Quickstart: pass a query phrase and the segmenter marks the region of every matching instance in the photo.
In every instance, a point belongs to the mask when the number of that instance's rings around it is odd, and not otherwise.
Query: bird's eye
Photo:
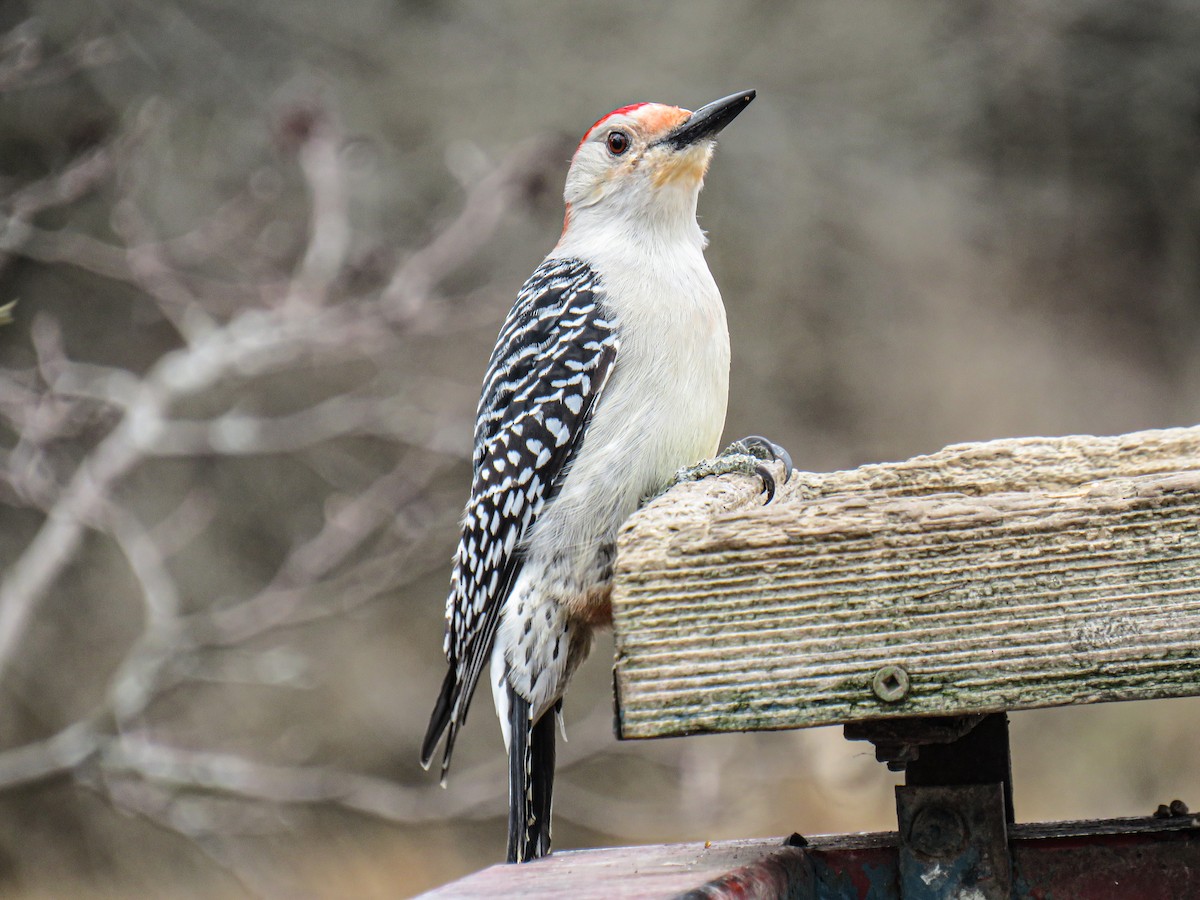
[[[625,132],[617,130],[610,133],[606,140],[607,148],[612,155],[618,156],[627,151],[631,143],[630,137]]]

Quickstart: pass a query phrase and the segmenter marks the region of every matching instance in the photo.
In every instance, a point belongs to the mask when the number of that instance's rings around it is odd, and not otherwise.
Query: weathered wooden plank
[[[627,738],[813,726],[882,717],[989,712],[1078,703],[1200,695],[1200,427],[1104,437],[1033,438],[951,446],[934,455],[828,474],[798,473],[765,508],[751,479],[727,477],[678,486],[636,514],[622,533],[613,594],[619,735]]]

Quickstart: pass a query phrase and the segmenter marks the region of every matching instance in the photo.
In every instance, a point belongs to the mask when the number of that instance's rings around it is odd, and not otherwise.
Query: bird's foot
[[[765,463],[782,461],[784,468],[784,483],[789,480],[792,469],[792,461],[786,450],[762,436],[749,436],[734,442],[716,457],[679,470],[672,481],[676,484],[726,474],[756,475],[763,483],[762,493],[766,494],[765,504],[771,502],[775,496],[776,484],[775,477]]]

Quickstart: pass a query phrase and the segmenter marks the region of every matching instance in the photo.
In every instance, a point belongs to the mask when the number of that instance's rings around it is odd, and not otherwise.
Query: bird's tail
[[[552,710],[547,710],[536,723],[531,721],[530,703],[508,685],[511,734],[509,752],[509,788],[510,794],[508,848],[507,858],[509,863],[526,862],[549,854],[551,847],[551,815],[555,760],[555,717]]]
[[[451,666],[444,680],[422,744],[420,761],[422,766],[428,769],[438,742],[444,732],[448,732],[441,770],[441,781],[444,786],[447,771],[453,750],[458,727],[462,723],[455,709],[460,693],[460,688],[455,668]]]

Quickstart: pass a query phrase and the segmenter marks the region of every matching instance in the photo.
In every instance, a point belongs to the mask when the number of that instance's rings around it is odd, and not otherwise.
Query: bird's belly
[[[531,530],[527,546],[529,560],[539,559],[574,583],[564,593],[578,618],[601,622],[608,620],[608,592],[616,532],[643,500],[665,489],[677,470],[715,453],[723,429],[727,399],[728,356],[718,335],[704,351],[690,357],[688,371],[683,374],[653,360],[639,360],[643,365],[616,369],[598,404],[580,450],[560,489]],[[650,384],[634,380],[652,374]]]

